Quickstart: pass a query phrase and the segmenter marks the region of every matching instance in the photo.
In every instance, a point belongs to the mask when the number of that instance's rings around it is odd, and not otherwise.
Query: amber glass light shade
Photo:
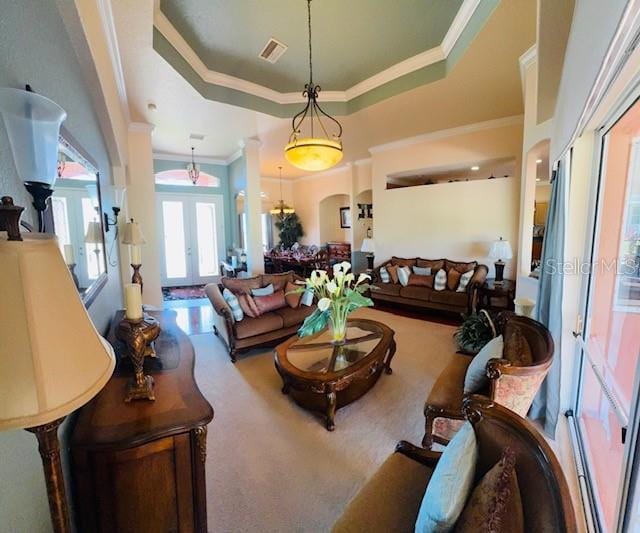
[[[336,165],[342,160],[343,154],[342,146],[340,142],[322,138],[304,138],[302,139],[297,139],[287,144],[285,148],[285,156],[288,162],[294,166],[303,170],[310,171],[320,171],[328,169]]]

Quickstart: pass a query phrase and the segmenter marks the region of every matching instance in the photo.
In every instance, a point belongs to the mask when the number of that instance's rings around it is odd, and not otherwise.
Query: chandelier
[[[193,185],[196,185],[200,175],[200,170],[199,165],[195,165],[194,154],[194,147],[191,147],[192,154],[191,163],[188,164],[187,167],[189,177]]]
[[[268,212],[273,215],[279,215],[281,218],[282,216],[295,213],[295,209],[285,204],[282,198],[282,171],[283,167],[281,165],[277,167],[279,171],[280,189],[280,199],[278,203]]]
[[[315,85],[313,81],[312,57],[311,22],[311,0],[307,0],[308,14],[309,56],[309,83],[306,84],[302,95],[307,98],[307,103],[303,110],[294,116],[292,122],[292,131],[288,143],[285,147],[285,157],[295,167],[309,171],[318,171],[327,169],[336,165],[343,158],[343,150],[341,138],[342,132],[342,127],[338,121],[324,111],[317,102],[318,94],[321,90],[320,85]],[[332,122],[336,132],[330,135],[327,131],[323,122],[323,116],[326,121]],[[308,136],[303,135],[302,130],[305,123]]]

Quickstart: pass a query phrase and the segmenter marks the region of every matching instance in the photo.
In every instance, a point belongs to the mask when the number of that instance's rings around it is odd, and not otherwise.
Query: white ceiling
[[[448,77],[388,99],[356,113],[339,119],[344,129],[345,162],[369,157],[368,147],[428,132],[522,113],[522,96],[519,77],[518,57],[535,41],[536,0],[510,0],[499,5],[485,26]],[[238,150],[240,140],[247,138],[258,138],[261,142],[261,171],[263,176],[278,176],[277,166],[284,164],[283,177],[294,178],[305,174],[284,162],[282,151],[290,133],[290,121],[232,106],[206,100],[152,49],[154,0],[112,0],[113,11],[132,121],[154,123],[153,143],[154,151],[188,155],[192,144],[188,136],[193,133],[205,134],[205,140],[195,143],[197,155],[226,159]],[[157,107],[153,111],[146,108],[151,101]]]

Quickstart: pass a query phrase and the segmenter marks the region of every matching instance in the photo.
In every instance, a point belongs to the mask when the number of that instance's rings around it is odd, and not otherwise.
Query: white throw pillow
[[[224,289],[222,294],[224,299],[230,307],[233,317],[235,321],[239,321],[243,320],[244,316],[243,310],[240,306],[238,299],[229,289],[225,288]]]
[[[475,272],[474,270],[471,270],[461,275],[459,282],[459,285],[456,291],[457,292],[465,292],[467,287]]]
[[[464,393],[475,393],[481,390],[488,383],[488,379],[486,375],[486,365],[490,359],[498,358],[502,358],[503,352],[503,336],[499,335],[487,343],[473,359],[467,369],[464,382]]]
[[[385,267],[381,267],[379,272],[382,283],[390,283],[390,276],[388,271]]]
[[[402,266],[404,267],[399,267],[397,271],[398,279],[401,285],[403,286],[407,286],[409,281],[409,276],[411,275],[411,271],[409,267],[407,266]]]
[[[442,291],[446,289],[447,285],[447,272],[443,269],[439,269],[435,276],[434,283],[434,289],[437,291]]]
[[[414,266],[413,269],[414,274],[419,275],[426,276],[430,276],[432,273],[432,269],[429,267],[422,267]]]
[[[301,305],[310,306],[314,303],[313,302],[314,292],[311,290],[306,290],[303,294],[301,298],[300,303]]]

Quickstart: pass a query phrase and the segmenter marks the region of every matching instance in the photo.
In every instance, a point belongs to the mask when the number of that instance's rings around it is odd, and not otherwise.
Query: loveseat
[[[549,330],[541,323],[526,317],[518,316],[511,312],[502,312],[496,321],[496,332],[504,338],[502,357],[489,359],[485,366],[486,384],[478,393],[497,403],[508,408],[521,417],[525,417],[541,384],[551,367],[554,350],[554,344]],[[429,393],[424,407],[425,425],[425,433],[422,444],[426,448],[430,448],[433,443],[446,444],[453,436],[461,425],[464,419],[463,411],[465,379],[468,367],[473,360],[473,356],[456,353],[438,377]]]
[[[507,447],[514,453],[518,489],[521,502],[524,532],[549,533],[573,533],[577,531],[575,516],[566,480],[554,453],[544,439],[529,422],[511,411],[479,395],[466,398],[464,409],[466,419],[473,425],[479,448],[479,455],[476,463],[474,488],[482,476],[498,461]],[[333,533],[362,533],[413,532],[423,497],[442,454],[402,441],[350,503],[333,527]],[[498,528],[490,531],[512,531]],[[479,527],[476,531],[489,531]]]
[[[282,306],[254,317],[245,315],[241,320],[236,320],[229,304],[222,295],[225,288],[237,296],[247,295],[251,297],[252,290],[259,289],[272,285],[275,291],[287,291],[287,301],[290,296],[287,284],[294,284],[303,280],[291,272],[279,274],[265,274],[249,278],[221,278],[220,283],[212,283],[205,286],[205,291],[215,311],[213,331],[225,344],[232,362],[236,362],[238,353],[257,347],[273,345],[284,339],[296,334],[298,329],[306,317],[310,315],[315,309],[314,305],[307,306],[300,302],[294,307],[286,303]]]
[[[475,310],[478,300],[478,288],[483,285],[486,280],[488,272],[487,266],[476,262],[464,262],[441,259],[434,260],[418,258],[401,258],[395,256],[378,266],[374,271],[373,279],[375,287],[371,292],[371,296],[374,301],[404,305],[447,312],[469,314]],[[381,270],[387,270],[407,267],[412,272],[407,285],[403,285],[401,280],[396,281],[391,276],[388,282],[384,282]],[[434,286],[436,274],[442,269],[447,275],[447,282],[444,290],[437,290]],[[459,286],[462,275],[473,270],[471,278],[461,291]],[[417,274],[416,272],[430,272],[429,276]]]

